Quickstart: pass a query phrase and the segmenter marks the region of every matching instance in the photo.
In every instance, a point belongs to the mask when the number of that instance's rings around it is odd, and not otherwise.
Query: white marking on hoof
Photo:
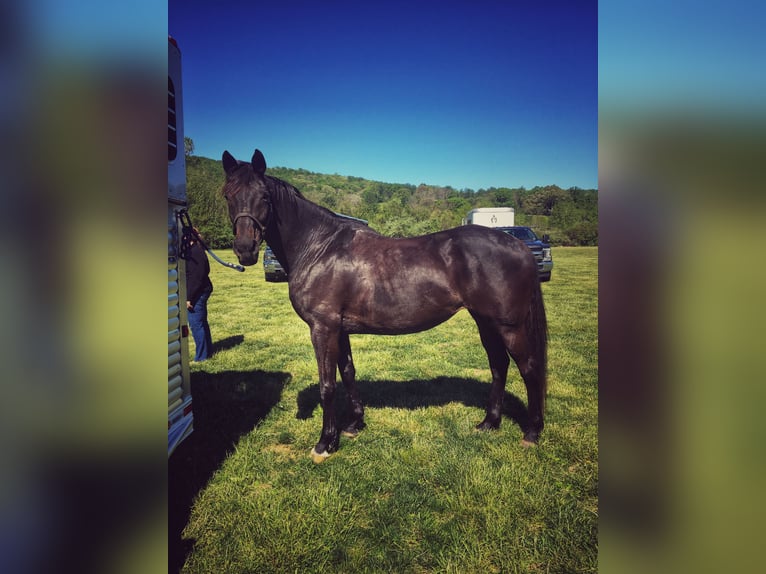
[[[538,443],[530,441],[523,439],[521,441],[521,446],[525,448],[529,448],[536,447]]]
[[[311,451],[311,456],[314,463],[318,464],[322,462],[327,459],[331,454],[326,451],[321,453],[317,453],[313,447]]]
[[[343,430],[345,431],[341,431],[341,435],[348,438],[357,438],[359,434],[359,431],[355,431],[353,432]]]

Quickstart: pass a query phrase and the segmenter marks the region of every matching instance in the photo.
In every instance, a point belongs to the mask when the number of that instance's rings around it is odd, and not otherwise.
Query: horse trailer
[[[185,262],[181,257],[182,225],[180,215],[187,208],[181,72],[181,53],[175,40],[169,36],[168,51],[168,268],[168,457],[175,449],[193,430],[193,418],[189,363],[188,337],[189,332],[186,308],[186,285]]]
[[[463,220],[463,224],[476,224],[491,227],[514,226],[514,219],[515,213],[514,208],[506,207],[497,207],[495,208],[477,208],[468,212],[467,217]]]

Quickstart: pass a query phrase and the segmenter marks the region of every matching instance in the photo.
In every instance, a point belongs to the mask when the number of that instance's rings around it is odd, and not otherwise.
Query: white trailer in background
[[[186,292],[185,261],[180,257],[181,241],[181,225],[178,214],[187,208],[181,73],[181,54],[175,40],[169,37],[168,52],[168,265],[168,457],[175,449],[193,431],[193,418],[189,368],[188,337],[189,333],[186,310]]]
[[[479,208],[471,210],[462,224],[476,224],[488,227],[510,227],[514,226],[514,220],[515,212],[513,208],[507,207],[498,207],[494,208]]]

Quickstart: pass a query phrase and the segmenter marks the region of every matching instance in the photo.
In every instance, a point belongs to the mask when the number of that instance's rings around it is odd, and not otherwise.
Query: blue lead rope
[[[177,213],[177,217],[181,224],[182,228],[181,246],[179,253],[179,257],[183,259],[187,259],[188,251],[191,245],[192,237],[197,240],[211,257],[223,266],[228,267],[240,272],[244,272],[245,268],[239,264],[235,264],[224,261],[217,256],[205,243],[199,234],[194,230],[187,209],[182,209]]]

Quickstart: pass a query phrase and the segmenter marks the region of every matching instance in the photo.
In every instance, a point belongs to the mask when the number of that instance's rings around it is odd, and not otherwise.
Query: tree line
[[[273,167],[266,172],[291,184],[310,200],[334,211],[367,220],[371,226],[382,234],[399,237],[425,234],[460,225],[471,209],[482,207],[514,207],[516,225],[529,225],[539,236],[547,232],[553,245],[598,245],[598,210],[597,189],[563,188],[553,185],[524,188],[455,189],[451,187],[389,183],[369,180],[358,177],[316,173],[301,169]],[[221,194],[224,176],[220,161],[191,155],[187,148],[187,193],[190,217],[212,248],[226,248],[232,245],[233,237],[225,201]]]

